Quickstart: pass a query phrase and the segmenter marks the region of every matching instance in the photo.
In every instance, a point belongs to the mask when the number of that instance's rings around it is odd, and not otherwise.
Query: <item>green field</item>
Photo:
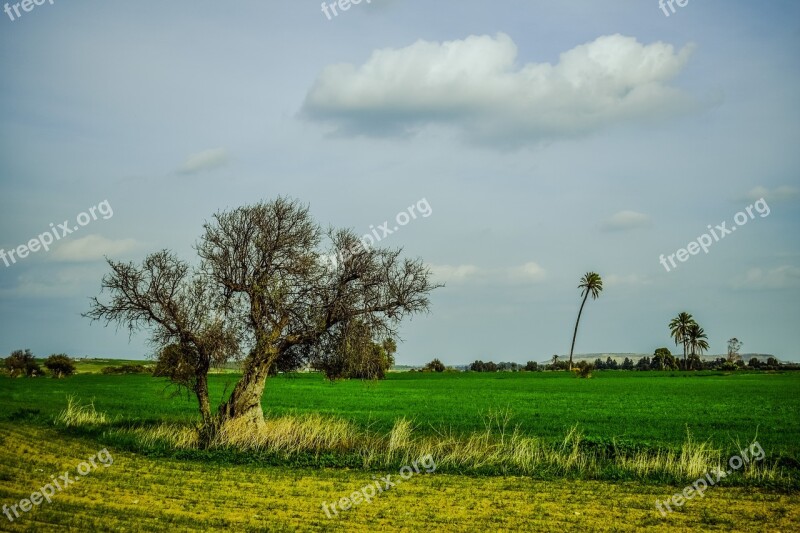
[[[615,442],[648,447],[677,447],[686,440],[687,428],[696,440],[709,440],[719,447],[733,450],[735,441],[750,442],[756,437],[770,457],[800,458],[800,373],[711,373],[617,372],[598,372],[592,379],[576,379],[568,373],[447,373],[443,374],[391,373],[384,382],[343,381],[332,384],[317,374],[290,374],[268,379],[263,404],[268,415],[319,413],[343,418],[377,432],[389,432],[396,420],[404,416],[414,421],[417,433],[428,434],[449,430],[463,434],[483,430],[487,413],[501,411],[510,413],[510,424],[526,434],[559,441],[576,423],[589,442]],[[138,422],[170,421],[187,423],[198,418],[194,398],[173,397],[166,381],[143,375],[116,375],[82,374],[64,380],[0,378],[5,418],[22,409],[37,409],[39,421],[48,421],[64,408],[68,394],[86,402],[93,399],[97,410],[109,414],[115,421]],[[219,401],[235,382],[237,374],[210,376],[211,398]]]

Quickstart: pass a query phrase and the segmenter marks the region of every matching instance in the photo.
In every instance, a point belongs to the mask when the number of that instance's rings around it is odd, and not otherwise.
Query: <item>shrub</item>
[[[582,378],[586,378],[586,379],[590,378],[594,369],[594,365],[590,363],[586,363],[585,361],[580,361],[574,371],[576,372],[577,377]]]
[[[5,367],[8,371],[11,377],[23,376],[28,377],[34,377],[42,373],[41,369],[35,360],[34,356],[29,349],[23,350],[15,350],[4,362]]]
[[[395,363],[394,355],[397,349],[396,342],[391,338],[380,339],[376,338],[377,332],[373,331],[369,325],[361,321],[352,321],[343,325],[323,342],[323,346],[311,358],[311,367],[316,370],[322,371],[329,380],[348,379],[374,380],[384,379],[386,374]]]
[[[100,371],[104,374],[130,374],[151,373],[151,369],[143,365],[124,364],[120,366],[113,366],[105,367]]]
[[[53,354],[45,360],[44,365],[51,373],[54,378],[60,378],[69,376],[74,374],[76,370],[75,364],[71,358],[64,354]]]
[[[438,359],[434,359],[425,366],[422,370],[426,372],[444,372],[446,369],[445,365]]]

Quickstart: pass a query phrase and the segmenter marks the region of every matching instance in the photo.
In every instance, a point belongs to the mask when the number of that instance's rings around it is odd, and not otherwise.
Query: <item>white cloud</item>
[[[747,193],[744,197],[744,201],[756,201],[763,198],[767,201],[788,201],[800,197],[800,190],[794,187],[788,186],[781,186],[774,189],[770,190],[762,186],[757,186]]]
[[[511,278],[516,281],[531,282],[538,282],[544,280],[546,276],[546,270],[534,262],[529,262],[519,267],[513,268],[510,271]]]
[[[71,262],[88,262],[102,259],[106,256],[117,256],[136,248],[138,244],[134,239],[126,239],[116,240],[108,239],[99,235],[88,235],[85,237],[63,242],[51,252],[51,257],[57,260]]]
[[[627,275],[619,275],[611,274],[603,277],[603,282],[606,287],[617,286],[640,286],[653,284],[651,280],[645,276],[641,276],[633,274]]]
[[[480,269],[473,265],[460,265],[456,266],[448,265],[428,265],[433,275],[433,279],[438,283],[453,282],[463,282],[470,278],[474,278],[480,271]]]
[[[602,228],[607,231],[620,231],[636,229],[651,226],[651,220],[647,215],[633,211],[619,211],[603,222]]]
[[[222,148],[217,148],[190,155],[178,170],[179,174],[194,174],[226,165],[229,161],[229,155],[226,149]]]
[[[734,287],[742,289],[781,289],[796,288],[800,287],[800,268],[792,265],[784,265],[769,270],[758,268],[751,268],[744,277],[734,281]]]
[[[339,133],[383,136],[412,133],[427,125],[450,125],[474,142],[516,147],[559,138],[582,136],[620,123],[647,122],[688,111],[697,105],[690,97],[667,83],[683,70],[691,53],[691,45],[676,52],[672,45],[660,42],[642,46],[635,38],[615,34],[602,37],[562,53],[557,64],[543,63],[517,64],[517,46],[508,35],[501,33],[496,36],[470,36],[465,39],[438,43],[421,40],[405,48],[375,50],[364,65],[342,64],[330,65],[323,70],[307,94],[302,111],[303,116],[333,124]]]

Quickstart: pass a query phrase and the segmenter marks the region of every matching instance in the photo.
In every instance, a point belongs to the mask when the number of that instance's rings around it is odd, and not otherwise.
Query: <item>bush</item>
[[[54,378],[60,378],[69,376],[74,374],[76,370],[75,364],[71,358],[64,354],[53,354],[45,360],[44,365],[51,373]]]
[[[435,359],[430,362],[424,367],[423,367],[422,371],[427,372],[444,372],[446,369],[445,365],[438,359]]]
[[[120,366],[113,366],[105,367],[101,370],[102,374],[147,374],[151,373],[151,369],[143,365],[124,364]]]
[[[396,342],[391,338],[379,339],[369,325],[360,321],[353,321],[343,325],[325,340],[320,349],[310,357],[311,367],[316,370],[323,372],[328,380],[350,379],[373,380],[384,379],[386,374],[395,363],[394,355],[397,349]]]
[[[585,378],[587,379],[591,377],[594,369],[594,365],[590,363],[584,361],[580,361],[577,366],[574,370],[576,373],[577,377],[581,378]]]
[[[42,373],[41,369],[35,360],[34,356],[29,349],[23,350],[16,350],[4,361],[4,365],[11,377],[25,376],[26,377],[34,377]]]

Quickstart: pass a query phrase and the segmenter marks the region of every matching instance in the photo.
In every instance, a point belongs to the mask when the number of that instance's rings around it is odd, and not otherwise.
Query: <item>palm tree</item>
[[[676,346],[680,343],[683,345],[684,361],[684,369],[688,369],[687,364],[688,333],[691,325],[696,324],[691,314],[682,311],[677,317],[672,320],[669,324],[671,335],[675,342]]]
[[[693,360],[699,355],[708,350],[709,346],[708,342],[706,341],[707,337],[702,327],[701,327],[696,323],[692,323],[689,327],[687,335],[687,343],[691,351],[691,355]]]
[[[552,366],[554,370],[557,369],[557,365],[559,357],[556,353],[552,357]]]
[[[581,295],[583,299],[579,312],[574,331],[570,353],[569,364],[569,370],[572,371],[573,352],[579,323],[583,309],[589,295],[591,295],[593,299],[597,299],[603,288],[602,280],[599,274],[592,272],[587,272],[580,281],[578,288],[582,290]]]

